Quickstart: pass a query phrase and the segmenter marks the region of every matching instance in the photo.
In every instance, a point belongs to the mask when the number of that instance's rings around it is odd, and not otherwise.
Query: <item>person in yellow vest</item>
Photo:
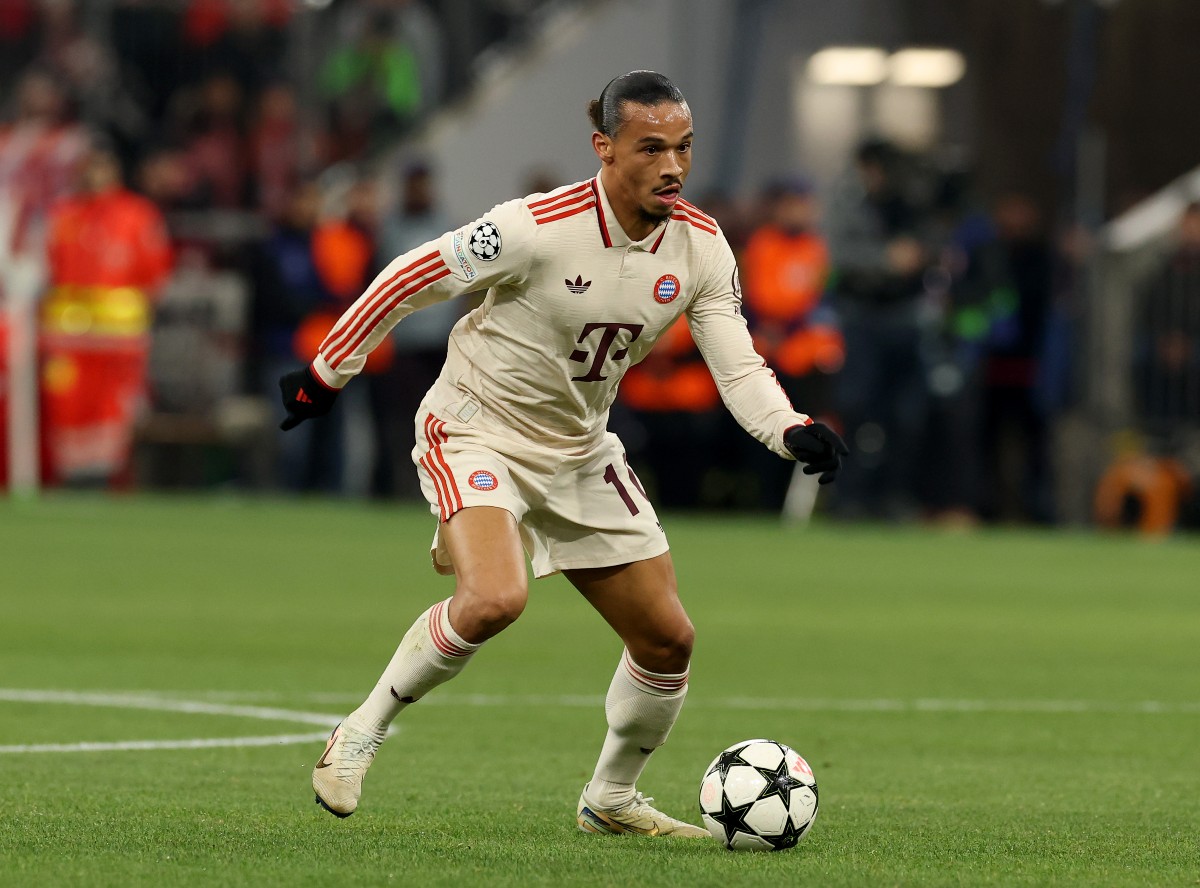
[[[61,202],[51,214],[47,243],[50,287],[41,307],[41,377],[43,473],[46,483],[94,484],[123,482],[129,465],[135,422],[146,397],[146,378],[153,302],[173,263],[164,220],[154,204],[124,187],[119,160],[109,148],[97,143],[87,153],[78,194]]]

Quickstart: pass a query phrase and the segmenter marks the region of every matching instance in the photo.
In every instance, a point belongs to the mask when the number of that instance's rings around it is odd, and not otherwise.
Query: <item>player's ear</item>
[[[614,149],[613,140],[609,137],[601,132],[595,131],[592,135],[592,142],[594,150],[603,163],[608,164],[613,162],[614,158]]]

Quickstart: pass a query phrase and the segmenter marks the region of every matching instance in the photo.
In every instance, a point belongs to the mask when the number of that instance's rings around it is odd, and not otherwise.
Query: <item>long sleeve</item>
[[[385,267],[356,301],[342,315],[322,343],[313,362],[313,371],[330,387],[341,388],[364,367],[367,356],[404,317],[423,308],[468,292],[524,281],[532,261],[537,225],[522,201],[512,201],[496,207],[480,219],[398,256]]]
[[[711,371],[725,404],[742,427],[777,454],[789,459],[793,458],[784,445],[783,436],[787,428],[809,422],[808,416],[794,410],[773,373],[754,349],[746,321],[741,312],[741,291],[734,257],[723,235],[719,235],[706,262],[700,290],[686,312],[694,339]]]

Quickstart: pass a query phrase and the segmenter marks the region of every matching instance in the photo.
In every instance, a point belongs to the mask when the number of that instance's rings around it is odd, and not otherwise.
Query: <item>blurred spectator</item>
[[[981,458],[978,512],[986,519],[1050,521],[1052,509],[1048,484],[1047,419],[1038,400],[1039,361],[1044,347],[1053,275],[1053,253],[1044,231],[1038,206],[1026,194],[1003,194],[993,209],[996,238],[981,245],[968,257],[968,268],[961,286],[965,301],[981,309],[986,326],[982,341],[981,379],[983,402],[982,423],[975,446]]]
[[[243,93],[241,85],[233,76],[223,73],[206,78],[189,98],[195,104],[194,108],[187,109],[188,99],[183,100],[184,151],[198,190],[205,205],[223,209],[236,209],[245,206],[250,192],[249,177],[249,162],[243,128]]]
[[[756,207],[749,210],[723,190],[713,190],[702,196],[698,202],[717,222],[736,256],[740,257],[745,248],[750,234],[756,224],[765,214]]]
[[[17,87],[15,120],[0,129],[0,266],[9,257],[42,257],[47,215],[52,204],[69,192],[87,148],[84,130],[70,119],[66,95],[56,80],[41,70],[25,73]]]
[[[320,280],[340,303],[335,311],[319,310],[305,320],[297,336],[297,354],[315,354],[344,309],[364,292],[385,262],[380,262],[377,242],[380,229],[378,184],[372,177],[361,177],[350,186],[341,217],[327,219],[318,224],[313,235],[313,254]],[[395,358],[391,339],[381,343],[368,357],[362,374],[365,384],[359,392],[345,392],[350,397],[340,406],[349,429],[368,427],[370,434],[369,446],[361,455],[362,465],[369,464],[362,479],[344,479],[346,490],[361,490],[376,496],[392,495],[395,491],[395,441],[387,376]]]
[[[321,92],[328,102],[331,117],[329,129],[334,139],[334,160],[358,158],[405,132],[415,120],[422,106],[422,82],[417,57],[411,44],[395,33],[390,15],[384,10],[374,9],[362,28],[350,43],[334,48],[321,67],[319,79]]]
[[[7,88],[13,79],[34,60],[39,43],[37,38],[38,24],[34,0],[6,0],[0,4],[0,86]]]
[[[253,93],[280,70],[286,45],[286,27],[296,5],[288,0],[189,0],[182,24],[183,48],[187,68],[203,77],[218,73],[231,75],[248,93]]]
[[[929,251],[921,238],[924,221],[904,192],[899,169],[899,155],[889,143],[870,140],[858,148],[854,170],[840,183],[830,202],[827,229],[836,273],[835,304],[843,324],[846,352],[845,363],[837,384],[837,402],[852,455],[838,481],[836,508],[845,517],[866,516],[912,517],[916,508],[915,493],[927,407],[926,373],[920,346],[924,324],[922,311],[923,277],[930,261]]]
[[[820,209],[810,182],[795,176],[772,183],[764,194],[769,219],[751,233],[740,263],[744,290],[743,307],[757,350],[776,373],[781,386],[797,409],[818,417],[830,410],[830,380],[844,362],[844,344],[831,309],[822,306],[830,271],[827,245],[817,230]],[[747,454],[758,471],[760,506],[773,511],[781,509],[793,466],[756,446]]]
[[[1137,313],[1135,360],[1137,401],[1142,419],[1150,432],[1161,435],[1185,424],[1193,428],[1200,424],[1200,203],[1193,203],[1186,208],[1179,222],[1176,244],[1143,291]]]
[[[318,312],[337,313],[342,304],[323,283],[313,251],[313,234],[318,221],[322,196],[316,181],[303,181],[293,192],[284,213],[255,258],[253,324],[260,389],[269,399],[277,397],[278,379],[292,368],[300,353],[296,352],[297,334],[306,318]],[[326,422],[305,424],[301,435],[280,435],[277,474],[279,482],[290,491],[317,490],[330,493],[340,491],[342,480],[342,411],[335,411]]]
[[[629,369],[621,383],[620,394],[624,404],[631,410],[646,432],[644,438],[653,443],[637,453],[637,460],[646,467],[654,485],[654,499],[667,509],[692,508],[700,502],[707,469],[712,465],[717,436],[721,430],[720,396],[712,377],[691,336],[686,320],[681,317],[661,338],[641,363]]]
[[[290,195],[298,183],[305,147],[302,143],[303,131],[299,118],[295,89],[288,83],[277,81],[267,86],[258,97],[256,114],[249,140],[250,163],[257,191],[255,198],[256,207],[272,220],[280,217]]]
[[[114,54],[120,67],[120,79],[152,122],[160,123],[166,118],[171,98],[180,86],[194,75],[194,69],[183,62],[180,7],[175,4],[152,3],[145,0],[114,0],[108,30]]]
[[[119,142],[118,146],[122,159],[131,156],[138,140],[145,135],[149,122],[144,112],[129,95],[118,75],[118,64],[110,44],[101,42],[96,36],[85,32],[80,21],[80,6],[71,0],[54,0],[42,5],[42,46],[39,62],[63,83],[65,91],[79,107],[80,114],[90,128],[102,130]]]
[[[390,459],[393,466],[392,479],[397,493],[410,498],[421,497],[416,474],[413,470],[410,455],[415,443],[416,433],[412,420],[426,392],[436,379],[445,360],[449,332],[465,310],[461,300],[451,300],[427,307],[405,318],[392,332],[396,358],[391,371],[379,379],[380,397],[388,400],[390,407],[379,416],[385,427],[387,452],[380,457]],[[380,240],[380,265],[438,236],[453,227],[439,207],[432,170],[422,162],[407,168],[403,180],[401,201],[396,213],[383,224]]]
[[[343,46],[359,43],[372,26],[387,31],[392,41],[411,48],[416,62],[421,96],[420,112],[428,111],[441,101],[445,94],[446,65],[445,38],[440,23],[421,0],[361,0],[355,3],[343,3],[337,9],[336,37]]]
[[[136,183],[140,191],[165,212],[198,209],[204,204],[196,174],[188,162],[187,155],[180,149],[170,145],[148,149],[139,165],[136,177]]]
[[[170,249],[161,214],[148,200],[124,189],[118,158],[109,147],[97,144],[87,154],[79,195],[63,201],[53,212],[47,246],[51,287],[42,307],[44,473],[50,483],[120,482],[130,459],[134,426],[146,397],[146,372],[152,304],[171,267]]]

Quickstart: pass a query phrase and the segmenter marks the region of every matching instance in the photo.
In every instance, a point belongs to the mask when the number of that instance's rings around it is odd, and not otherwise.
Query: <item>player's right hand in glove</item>
[[[784,444],[797,461],[805,464],[803,472],[810,475],[820,473],[818,483],[824,485],[834,481],[841,464],[841,458],[849,454],[848,449],[838,434],[822,422],[811,422],[807,425],[798,425],[790,427],[784,434]]]
[[[287,415],[280,425],[280,429],[287,431],[298,425],[305,420],[327,414],[333,406],[339,391],[326,385],[316,377],[309,366],[281,377],[279,381],[284,406],[287,411]]]

